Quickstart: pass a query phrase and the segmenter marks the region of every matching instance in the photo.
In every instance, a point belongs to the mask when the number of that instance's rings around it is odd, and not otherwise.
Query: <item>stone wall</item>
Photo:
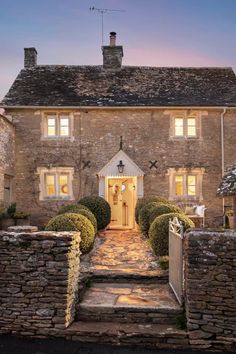
[[[207,205],[206,217],[208,225],[215,225],[222,222],[222,200],[215,195],[222,176],[221,165],[220,120],[222,110],[210,110],[202,114],[201,131],[202,137],[198,139],[190,139],[170,140],[171,117],[162,109],[111,109],[81,109],[67,110],[74,113],[73,135],[75,139],[42,139],[42,120],[43,110],[20,110],[8,109],[8,113],[12,115],[13,121],[16,127],[16,199],[20,210],[30,209],[32,224],[44,225],[60,206],[61,201],[39,201],[39,176],[37,172],[37,167],[46,167],[50,164],[54,167],[73,167],[75,172],[73,178],[73,189],[75,200],[85,195],[98,194],[98,184],[97,173],[106,165],[119,149],[120,136],[123,136],[124,150],[144,172],[144,195],[157,194],[169,198],[169,178],[167,174],[168,168],[184,167],[188,168],[201,167],[205,169],[203,180],[203,203]],[[236,150],[231,147],[236,145],[236,134],[231,133],[234,131],[235,111],[229,111],[225,117],[225,123],[228,127],[225,131],[225,140],[227,155],[226,163],[231,165],[236,159]],[[157,160],[157,168],[150,169],[150,161]],[[85,161],[90,161],[90,165],[84,166]]]
[[[23,233],[0,232],[0,333],[12,333],[33,336],[39,334],[42,329],[47,331],[51,329],[59,331],[69,326],[74,318],[76,297],[77,299],[80,260],[80,253],[79,249],[80,237],[79,233],[71,232],[45,232]]]
[[[186,280],[185,284],[186,292],[186,306],[187,324],[189,332],[190,345],[195,348],[207,348],[236,350],[236,232],[225,231],[227,232],[202,230],[195,230],[187,233],[185,244],[185,274]]]
[[[6,175],[14,177],[14,162],[15,134],[15,130],[13,124],[5,117],[0,114],[0,206],[4,205],[5,204],[4,197],[4,176]],[[12,197],[13,199],[13,194]]]

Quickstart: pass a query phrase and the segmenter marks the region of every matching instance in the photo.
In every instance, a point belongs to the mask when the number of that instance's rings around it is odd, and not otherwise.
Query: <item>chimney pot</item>
[[[110,32],[110,45],[111,47],[115,47],[116,45],[116,32]]]
[[[27,68],[35,67],[37,64],[37,52],[36,48],[32,47],[28,48],[24,48],[24,67]]]

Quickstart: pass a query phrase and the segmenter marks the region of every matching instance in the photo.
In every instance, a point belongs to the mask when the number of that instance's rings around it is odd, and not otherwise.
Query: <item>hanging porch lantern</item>
[[[118,171],[121,175],[124,171],[124,168],[125,166],[122,161],[123,160],[120,160],[118,166],[117,164]]]

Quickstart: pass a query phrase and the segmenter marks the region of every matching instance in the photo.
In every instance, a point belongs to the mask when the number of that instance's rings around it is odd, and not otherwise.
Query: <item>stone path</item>
[[[96,241],[95,249],[92,253],[90,260],[90,264],[87,263],[87,265],[92,273],[98,276],[100,275],[109,276],[127,275],[129,278],[140,277],[159,277],[167,273],[161,270],[156,256],[152,252],[148,244],[146,239],[142,238],[139,232],[131,230],[122,231],[114,230],[109,230],[100,234]],[[86,262],[82,263],[82,269],[86,264]]]

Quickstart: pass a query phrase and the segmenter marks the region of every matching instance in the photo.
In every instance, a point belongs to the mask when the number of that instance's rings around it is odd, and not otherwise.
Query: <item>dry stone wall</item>
[[[38,232],[28,233],[0,232],[0,333],[13,333],[32,336],[39,334],[41,329],[48,330],[52,329],[60,331],[67,327],[74,320],[75,304],[77,298],[80,263],[80,253],[79,249],[80,239],[80,234],[73,232]]]
[[[236,350],[236,232],[225,231],[195,230],[189,232],[186,237],[185,244],[185,270],[186,306],[187,324],[189,332],[190,346],[197,348],[210,348],[219,349]]]

